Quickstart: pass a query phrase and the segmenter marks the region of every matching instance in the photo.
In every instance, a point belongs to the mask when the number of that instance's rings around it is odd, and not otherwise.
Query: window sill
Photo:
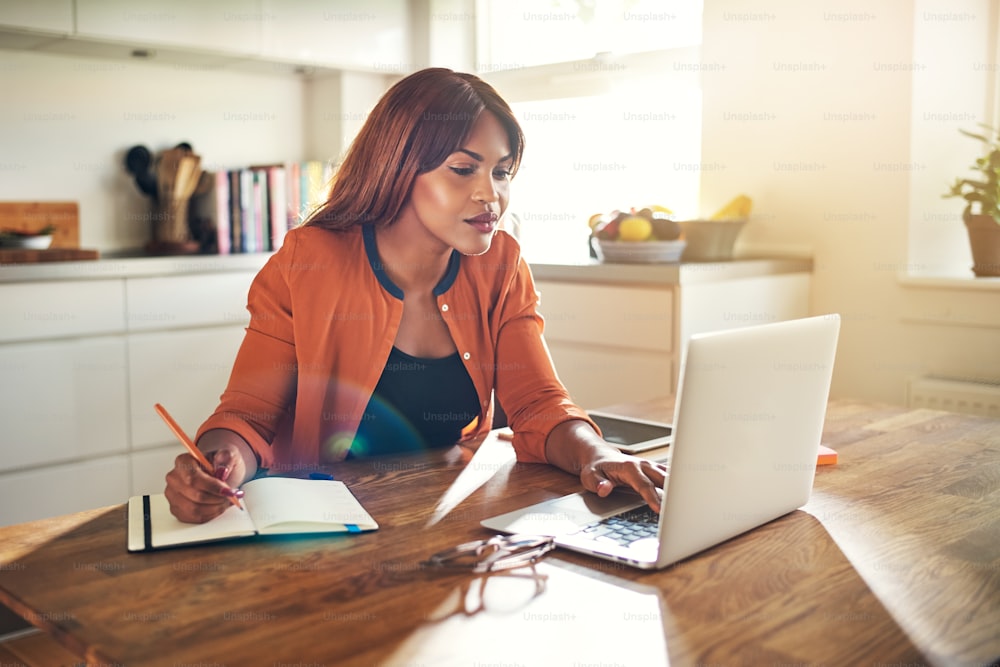
[[[901,286],[909,288],[981,291],[995,291],[1000,292],[1000,277],[977,277],[970,275],[948,275],[900,274],[898,279]]]
[[[900,274],[897,279],[904,289],[899,304],[901,321],[911,324],[928,325],[974,329],[1000,330],[1000,313],[995,306],[996,298],[1000,291],[1000,277],[980,278],[969,275]]]

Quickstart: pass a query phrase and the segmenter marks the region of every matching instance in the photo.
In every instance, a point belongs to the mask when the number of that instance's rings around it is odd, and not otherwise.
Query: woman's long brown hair
[[[378,102],[350,147],[333,178],[328,199],[303,223],[339,231],[362,223],[390,224],[395,220],[410,194],[416,176],[438,167],[465,142],[475,122],[483,111],[492,111],[507,131],[512,157],[512,173],[516,171],[523,153],[524,135],[509,106],[490,85],[475,75],[455,72],[444,68],[428,68],[410,75],[393,85]]]

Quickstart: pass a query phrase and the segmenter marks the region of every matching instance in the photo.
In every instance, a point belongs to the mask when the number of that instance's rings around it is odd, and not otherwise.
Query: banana
[[[740,194],[735,197],[710,217],[710,220],[723,220],[746,219],[749,217],[752,207],[752,199],[746,195]]]

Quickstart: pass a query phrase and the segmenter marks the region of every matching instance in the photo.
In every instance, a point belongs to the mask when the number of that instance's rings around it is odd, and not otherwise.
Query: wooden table
[[[93,665],[660,665],[895,664],[980,665],[1000,658],[1000,423],[985,418],[840,400],[831,402],[823,441],[839,451],[840,464],[818,469],[813,497],[806,507],[663,571],[644,572],[558,550],[533,569],[487,577],[430,571],[419,563],[434,551],[488,534],[477,523],[487,516],[578,489],[577,479],[547,466],[514,463],[509,444],[490,438],[474,453],[461,449],[341,465],[336,471],[382,526],[376,533],[313,539],[274,539],[137,554],[125,553],[125,505],[0,529],[0,600]],[[667,399],[618,411],[669,420],[673,402]]]

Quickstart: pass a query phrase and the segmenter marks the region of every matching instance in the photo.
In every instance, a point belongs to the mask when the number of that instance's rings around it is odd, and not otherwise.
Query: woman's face
[[[492,112],[483,112],[477,120],[465,144],[456,152],[448,156],[440,166],[416,177],[410,197],[396,223],[412,224],[448,248],[453,248],[466,255],[477,255],[486,252],[489,248],[499,220],[503,215],[509,202],[510,171],[513,160],[506,130]]]

